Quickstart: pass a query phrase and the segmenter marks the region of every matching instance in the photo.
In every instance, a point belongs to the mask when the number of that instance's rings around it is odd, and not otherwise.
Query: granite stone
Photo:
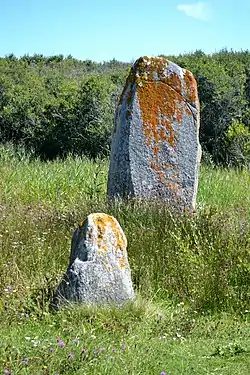
[[[79,224],[72,237],[71,251],[68,269],[57,289],[54,296],[53,305],[57,307],[69,302],[77,302],[89,304],[109,304],[122,305],[126,302],[135,298],[131,277],[131,273],[127,253],[127,241],[124,233],[117,220],[113,217],[103,213],[94,213],[89,215],[85,221]]]
[[[195,206],[198,182],[198,173],[201,155],[201,148],[199,142],[199,126],[200,120],[198,95],[196,82],[191,72],[180,67],[174,63],[164,58],[150,58],[145,56],[138,59],[133,66],[128,77],[116,111],[115,122],[111,151],[107,193],[109,199],[125,199],[129,198],[156,199],[176,205],[182,209],[194,210]]]

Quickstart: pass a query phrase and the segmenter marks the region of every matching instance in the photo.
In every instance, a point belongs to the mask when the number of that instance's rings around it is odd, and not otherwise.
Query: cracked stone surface
[[[199,142],[199,125],[200,121],[198,96],[196,82],[191,72],[180,67],[164,58],[150,58],[145,56],[138,59],[132,68],[128,77],[116,111],[115,125],[112,143],[108,182],[108,199],[121,198],[156,198],[184,209],[193,210],[195,206],[198,182],[198,173],[201,155],[201,148]]]
[[[123,305],[126,301],[133,300],[135,297],[132,284],[130,268],[127,253],[127,241],[124,233],[117,220],[113,217],[103,213],[93,213],[88,216],[85,222],[81,223],[74,233],[72,239],[70,259],[67,271],[56,291],[52,305],[57,308],[66,303],[71,302],[79,302],[89,304],[108,304]]]

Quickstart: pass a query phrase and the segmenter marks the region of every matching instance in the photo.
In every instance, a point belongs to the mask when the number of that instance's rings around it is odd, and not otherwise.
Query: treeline
[[[84,154],[93,158],[108,155],[115,109],[131,65],[114,59],[108,62],[97,63],[90,60],[80,61],[70,56],[65,57],[61,55],[48,57],[42,55],[24,56],[18,59],[12,54],[0,59],[0,129],[1,143],[10,143],[23,146],[36,155],[45,159],[65,156],[69,153],[80,155]],[[220,164],[238,166],[249,166],[250,162],[250,55],[248,51],[236,52],[224,50],[208,56],[201,51],[177,56],[164,56],[180,65],[192,71],[197,80],[201,107],[201,120],[200,139],[203,150],[204,161]]]

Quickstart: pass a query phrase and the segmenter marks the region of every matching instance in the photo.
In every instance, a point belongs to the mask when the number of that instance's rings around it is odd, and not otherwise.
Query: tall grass
[[[198,194],[198,205],[209,206],[216,207],[224,211],[229,210],[237,210],[244,214],[244,212],[250,215],[250,195],[249,191],[250,187],[250,171],[247,169],[230,169],[210,167],[203,165],[200,174]]]
[[[0,149],[0,171],[1,175],[0,186],[0,200],[4,203],[17,206],[22,205],[36,205],[61,211],[76,207],[83,202],[91,200],[96,202],[105,199],[105,186],[108,166],[107,161],[98,160],[94,162],[86,158],[81,158],[70,156],[63,160],[58,159],[52,162],[42,162],[38,159],[34,159],[31,155],[26,155],[21,149],[17,152],[12,148],[6,148],[2,146]]]
[[[108,161],[100,161],[95,163],[85,159],[69,157],[67,159],[44,163],[14,152],[9,148],[0,150],[1,174],[0,192],[1,202],[1,250],[3,262],[1,284],[9,284],[15,274],[16,284],[12,287],[24,296],[23,301],[31,292],[32,286],[49,285],[53,289],[67,264],[71,237],[72,233],[78,222],[94,211],[103,211],[114,215],[122,225],[128,238],[130,260],[135,287],[146,297],[170,297],[187,300],[197,308],[204,309],[246,308],[246,301],[249,296],[248,285],[250,280],[249,267],[249,194],[247,189],[249,177],[246,171],[231,171],[202,168],[201,172],[196,216],[173,213],[170,207],[138,203],[117,205],[113,208],[106,203],[106,185]]]

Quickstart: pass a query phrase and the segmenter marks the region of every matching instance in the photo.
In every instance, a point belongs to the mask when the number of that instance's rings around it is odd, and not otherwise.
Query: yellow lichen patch
[[[112,231],[114,236],[116,249],[126,250],[127,243],[126,238],[124,234],[119,227],[117,222],[113,217],[103,213],[95,213],[97,214],[93,214],[93,220],[97,227],[98,231],[98,245],[103,251],[107,251],[108,247],[104,244],[107,240],[106,236],[108,228]]]

